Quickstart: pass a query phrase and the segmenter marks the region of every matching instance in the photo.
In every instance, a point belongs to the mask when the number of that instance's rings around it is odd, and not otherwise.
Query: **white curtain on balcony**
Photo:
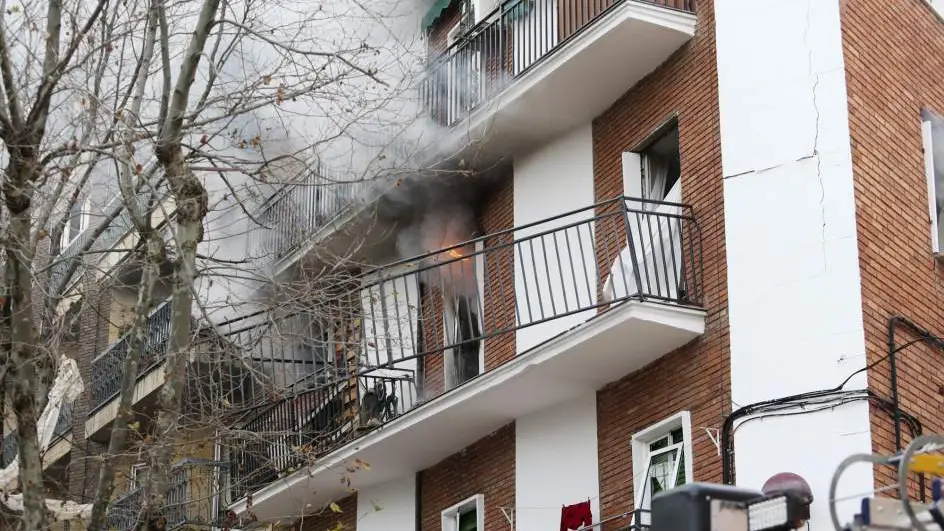
[[[57,375],[49,394],[46,406],[41,414],[37,427],[41,455],[46,452],[51,442],[63,402],[74,401],[83,390],[83,385],[78,368],[74,360],[61,355]],[[0,498],[6,507],[18,513],[23,510],[23,494],[7,494],[18,486],[19,460],[17,455],[6,468],[0,469]],[[58,521],[78,518],[88,518],[91,514],[91,504],[79,504],[69,501],[46,499],[46,506]]]
[[[641,294],[677,299],[683,264],[682,258],[681,223],[677,216],[681,214],[680,207],[673,205],[645,205],[628,199],[626,205],[631,235],[627,246],[623,248],[611,267],[603,288],[603,301],[610,301]],[[681,203],[681,179],[679,179],[664,198],[664,202]],[[635,259],[641,285],[637,285],[633,259]],[[649,183],[655,186],[659,183]]]

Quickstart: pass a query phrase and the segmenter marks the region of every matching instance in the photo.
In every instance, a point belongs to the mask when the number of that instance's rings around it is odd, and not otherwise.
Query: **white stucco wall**
[[[838,0],[793,1],[771,0],[715,0],[726,240],[728,268],[732,394],[736,406],[834,386],[866,364],[856,234],[851,155]],[[735,464],[738,485],[758,488],[775,472],[796,472],[810,481],[814,496],[812,529],[824,529],[829,523],[827,503],[829,482],[840,460],[853,453],[870,451],[868,405],[860,401],[821,413],[746,422],[735,433]],[[846,495],[870,491],[874,483],[870,467],[851,469],[840,486]],[[864,374],[849,383],[846,389],[861,389],[866,385]],[[858,504],[854,501],[841,506],[848,517]]]
[[[577,399],[516,420],[516,490],[515,531],[544,531],[560,528],[561,506],[590,500],[594,521],[599,521],[599,481],[596,408],[596,394],[591,393]],[[628,439],[626,451],[630,452]]]
[[[357,519],[356,526],[359,531],[376,531],[409,530],[415,529],[415,476],[408,477],[379,485],[360,489],[357,498]]]
[[[587,124],[564,135],[529,154],[514,159],[514,222],[517,227],[586,207],[584,212],[515,232],[516,240],[593,218],[593,210],[589,207],[594,203],[592,136],[591,124]],[[515,250],[515,276],[519,323],[531,323],[589,305],[595,300],[596,280],[592,223],[588,222],[565,230],[519,243]],[[516,339],[518,353],[523,352],[589,318],[593,312],[584,312],[519,330]]]

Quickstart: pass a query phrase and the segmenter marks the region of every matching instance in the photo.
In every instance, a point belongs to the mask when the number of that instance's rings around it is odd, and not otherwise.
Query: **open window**
[[[634,435],[632,439],[633,477],[635,499],[634,508],[646,511],[650,510],[652,497],[657,493],[677,487],[691,481],[692,475],[691,425],[690,414],[686,411],[662,421]]]
[[[925,171],[928,188],[928,203],[931,231],[932,252],[939,257],[944,243],[944,223],[942,219],[942,212],[944,212],[944,118],[937,115],[927,110],[922,110],[921,114],[922,122],[922,136],[923,142]]]
[[[150,468],[150,466],[144,463],[140,463],[132,465],[129,478],[129,491],[138,489],[144,487],[148,480]]]
[[[477,242],[474,248],[474,255],[453,263],[449,268],[454,285],[461,287],[453,290],[452,294],[446,296],[443,304],[445,344],[454,346],[446,350],[444,364],[446,389],[450,389],[466,382],[484,372],[483,312],[484,268],[483,242]]]
[[[618,300],[639,295],[671,302],[685,301],[687,291],[682,251],[683,223],[681,206],[682,192],[681,165],[678,122],[674,118],[659,128],[638,150],[623,152],[624,215],[628,232],[627,245],[615,259],[604,287],[604,300]]]
[[[485,513],[484,502],[484,495],[478,494],[441,512],[442,522],[442,531],[484,531],[484,517]]]

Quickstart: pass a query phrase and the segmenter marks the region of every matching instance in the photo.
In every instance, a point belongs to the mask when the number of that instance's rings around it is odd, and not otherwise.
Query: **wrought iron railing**
[[[255,215],[255,221],[260,225],[251,230],[250,247],[254,255],[280,260],[296,250],[318,232],[336,220],[354,206],[363,204],[372,185],[371,181],[345,179],[319,166],[302,181],[285,186],[269,197]]]
[[[129,353],[132,331],[125,334],[92,362],[90,411],[94,413],[97,409],[116,396],[120,391],[122,376],[122,366]],[[152,311],[148,319],[146,338],[138,365],[138,377],[145,375],[164,359],[169,339],[171,316],[171,301],[167,300]]]
[[[198,459],[189,459],[175,466],[170,474],[169,485],[162,514],[166,519],[165,529],[169,531],[185,525],[210,527],[220,523],[223,512],[229,504],[228,491],[228,463]],[[107,517],[106,528],[115,531],[130,531],[138,528],[137,524],[142,515],[145,491],[143,485],[137,487],[114,501],[109,507]]]
[[[355,438],[360,428],[378,426],[401,415],[415,404],[415,375],[402,370],[399,374],[384,376],[369,375],[361,376],[351,375],[327,385],[319,384],[306,390],[301,386],[290,389],[291,397],[260,407],[249,415],[248,419],[235,427],[229,444],[232,484],[232,499],[236,500],[309,463]]]
[[[688,12],[694,12],[694,0],[615,0],[564,2],[553,0],[508,0],[466,31],[455,43],[441,51],[433,50],[434,55],[429,64],[428,75],[421,86],[421,97],[436,122],[444,126],[455,125],[470,113],[490,101],[518,78],[558,51],[568,42],[622,4],[629,2],[640,2]]]
[[[692,208],[681,204],[620,198],[499,232],[376,269],[360,278],[356,289],[319,301],[318,319],[333,329],[330,347],[321,354],[322,363],[330,365],[309,388],[298,387],[249,412],[233,429],[230,445],[235,500],[351,441],[364,429],[387,422],[481,374],[481,357],[495,349],[504,360],[632,300],[693,307],[702,306],[701,236]],[[380,412],[367,419],[360,413],[363,408]]]
[[[54,444],[60,439],[65,437],[71,430],[73,423],[73,403],[69,402],[62,404],[56,424],[54,428],[53,436],[50,445]],[[18,453],[18,432],[14,429],[5,436],[2,442],[2,455],[0,455],[0,468],[4,467],[11,463]]]
[[[54,428],[52,441],[55,442],[57,439],[65,437],[71,430],[73,423],[73,417],[74,403],[68,402],[61,405],[57,422]]]

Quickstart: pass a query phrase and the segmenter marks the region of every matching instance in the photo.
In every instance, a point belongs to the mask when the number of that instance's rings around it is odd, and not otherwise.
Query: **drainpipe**
[[[421,499],[422,491],[421,482],[422,476],[422,472],[415,472],[415,531],[422,531],[422,503]]]

